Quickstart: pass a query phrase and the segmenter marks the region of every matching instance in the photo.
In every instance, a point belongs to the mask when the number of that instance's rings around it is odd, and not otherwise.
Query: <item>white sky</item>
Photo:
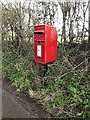
[[[16,1],[21,1],[23,4],[23,1],[25,1],[29,2],[31,0],[0,0],[1,1],[5,3],[6,2],[10,2],[14,3]],[[81,2],[88,2],[90,0],[58,0],[61,2],[65,2],[63,1],[69,2],[67,1],[74,2],[74,1]],[[46,1],[44,2],[52,1],[57,2],[57,0],[32,0],[35,1]]]
[[[59,8],[58,14],[59,12],[58,16],[58,20],[56,20],[54,25],[58,31],[59,28],[61,34],[62,26],[62,13],[60,9]],[[1,0],[0,1],[4,3],[10,3],[8,2],[13,3],[14,3],[18,1],[21,1],[22,4],[24,1],[26,1],[27,4],[30,0]],[[40,1],[48,1],[46,2],[51,1],[57,2],[57,0],[32,0],[33,2]],[[85,20],[88,21],[88,11],[87,11]],[[88,2],[88,0],[76,0],[77,1],[84,2]],[[61,2],[64,1],[72,1],[70,2],[76,1],[74,0],[60,0]],[[85,26],[88,30],[88,22],[85,22]],[[82,25],[82,21],[80,24]],[[82,15],[81,14],[81,16],[82,16]]]

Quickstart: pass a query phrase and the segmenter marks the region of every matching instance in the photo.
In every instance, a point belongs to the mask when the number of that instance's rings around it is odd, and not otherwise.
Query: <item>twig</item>
[[[69,112],[64,111],[63,108],[62,108],[56,103],[57,106],[59,110],[60,110],[66,114]],[[53,99],[53,95],[52,97],[52,98],[55,103],[54,97]],[[71,115],[69,115],[70,118],[72,114],[71,112]]]
[[[81,65],[90,58],[90,57],[86,59],[82,62],[72,69],[73,70],[74,70]]]
[[[72,69],[71,68],[71,72],[81,65],[90,58],[90,57],[86,59],[82,62]],[[67,73],[63,74],[63,75],[55,79],[55,80],[63,77],[69,73],[68,71]]]

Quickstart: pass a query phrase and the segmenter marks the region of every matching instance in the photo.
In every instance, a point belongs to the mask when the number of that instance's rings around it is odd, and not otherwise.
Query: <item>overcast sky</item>
[[[62,13],[60,9],[58,9],[58,14],[59,12],[58,17],[57,21],[56,19],[55,22],[54,26],[55,26],[58,31],[59,28],[61,34],[62,24]],[[10,3],[8,2],[14,3],[18,1],[21,1],[22,4],[24,1],[27,3],[30,1],[28,0],[0,0],[1,2],[6,3]],[[42,1],[52,1],[57,2],[57,0],[32,0],[33,2]],[[87,11],[85,20],[88,21],[88,11]],[[84,2],[88,2],[88,0],[77,0],[77,1]],[[85,22],[85,26],[88,30],[88,22]],[[67,0],[59,0],[62,1],[69,1]],[[75,1],[76,0],[69,0],[71,1]],[[82,21],[80,24],[82,25]]]

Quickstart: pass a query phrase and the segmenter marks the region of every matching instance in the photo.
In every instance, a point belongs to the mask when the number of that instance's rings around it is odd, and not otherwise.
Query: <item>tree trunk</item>
[[[11,25],[12,37],[12,46],[14,42],[13,37],[13,27]]]
[[[70,43],[73,43],[73,26],[72,22],[73,24],[72,17],[70,21],[70,26],[69,33]]]
[[[89,3],[89,7],[88,11],[89,9],[88,14],[89,14],[88,19],[89,19],[88,22],[88,59],[89,57],[88,62],[88,66],[90,66],[90,1]],[[90,67],[88,67],[88,71],[90,71]]]
[[[66,42],[66,31],[65,24],[66,20],[65,11],[63,13],[63,34],[64,42]]]
[[[89,9],[88,14],[89,12],[88,21],[88,32],[89,30],[88,34],[89,32],[88,37],[88,52],[90,50],[89,45],[90,47],[90,1],[89,4]]]
[[[15,27],[16,38],[15,43],[15,48],[17,49],[19,45],[19,37],[18,33],[19,35],[16,25]]]

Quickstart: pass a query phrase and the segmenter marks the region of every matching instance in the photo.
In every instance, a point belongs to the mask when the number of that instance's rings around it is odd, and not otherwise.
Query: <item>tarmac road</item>
[[[52,117],[52,115],[46,111],[44,107],[40,104],[37,103],[34,99],[29,97],[30,96],[26,96],[23,94],[19,94],[21,93],[17,92],[15,87],[11,86],[11,85],[10,81],[6,80],[3,80],[2,91],[2,118],[48,118]]]
[[[2,80],[0,78],[0,120],[1,120],[2,116]]]

